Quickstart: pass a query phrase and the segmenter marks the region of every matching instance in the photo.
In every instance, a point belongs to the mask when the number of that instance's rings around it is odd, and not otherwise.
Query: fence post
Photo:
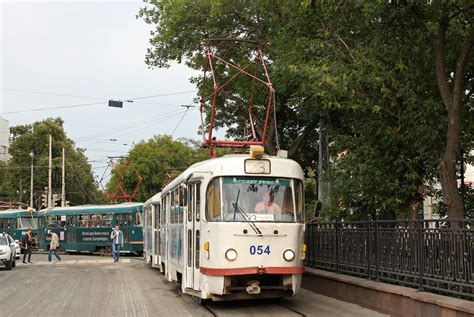
[[[366,248],[367,274],[367,278],[370,279],[371,275],[370,254],[371,256],[371,245],[370,232],[372,217],[370,213],[368,213],[367,222],[367,227],[366,244],[367,244]]]
[[[378,212],[376,212],[375,215],[374,226],[375,224],[375,235],[374,239],[375,257],[375,281],[378,281],[379,279],[379,257],[378,238]]]
[[[340,221],[339,217],[336,217],[336,273],[340,274],[339,273],[339,254],[340,236],[340,229],[339,227]]]
[[[424,244],[423,233],[423,213],[422,211],[418,211],[417,215],[417,219],[418,239],[418,257],[419,283],[418,288],[420,291],[423,290],[423,263],[422,265],[423,259],[423,248]]]

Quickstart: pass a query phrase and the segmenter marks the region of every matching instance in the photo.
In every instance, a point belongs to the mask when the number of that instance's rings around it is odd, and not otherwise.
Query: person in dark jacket
[[[25,259],[26,261],[26,256],[28,253],[28,263],[32,263],[31,260],[31,256],[32,252],[31,249],[33,240],[32,229],[30,228],[28,228],[27,232],[23,238],[23,245],[25,250],[23,258],[23,264],[24,262],[26,265]]]

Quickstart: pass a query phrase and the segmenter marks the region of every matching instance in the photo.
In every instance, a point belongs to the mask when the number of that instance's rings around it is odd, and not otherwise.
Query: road
[[[202,307],[193,297],[182,294],[173,283],[166,282],[158,271],[149,267],[142,259],[133,257],[122,257],[120,263],[113,263],[110,258],[78,255],[63,256],[63,261],[56,263],[47,263],[45,254],[34,254],[32,259],[35,263],[27,265],[20,263],[11,271],[0,270],[0,316],[145,316],[322,316],[355,316],[365,317],[385,315],[354,305],[303,290],[295,297],[276,302],[263,301],[211,303]]]

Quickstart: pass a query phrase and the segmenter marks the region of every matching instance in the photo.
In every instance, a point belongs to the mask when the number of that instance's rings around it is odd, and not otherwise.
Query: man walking
[[[119,261],[120,251],[120,247],[123,247],[123,232],[120,230],[119,225],[116,225],[114,229],[111,234],[112,244],[112,255],[115,263]]]
[[[52,254],[54,254],[58,261],[61,261],[61,257],[59,255],[57,250],[59,246],[59,242],[58,235],[54,232],[50,231],[51,237],[50,248],[48,254],[48,261],[51,262]]]
[[[23,258],[23,264],[24,262],[26,265],[25,259],[26,261],[26,256],[28,253],[28,263],[32,263],[31,260],[31,255],[32,253],[31,248],[33,240],[32,231],[31,227],[30,229],[29,227],[26,234],[23,238],[23,245],[25,250]]]

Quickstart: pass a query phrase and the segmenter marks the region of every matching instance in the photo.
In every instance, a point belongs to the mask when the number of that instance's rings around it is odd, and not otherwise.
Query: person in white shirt
[[[111,233],[112,245],[112,255],[115,263],[119,261],[120,251],[120,247],[123,247],[123,232],[120,230],[119,225],[116,225],[114,229]]]

